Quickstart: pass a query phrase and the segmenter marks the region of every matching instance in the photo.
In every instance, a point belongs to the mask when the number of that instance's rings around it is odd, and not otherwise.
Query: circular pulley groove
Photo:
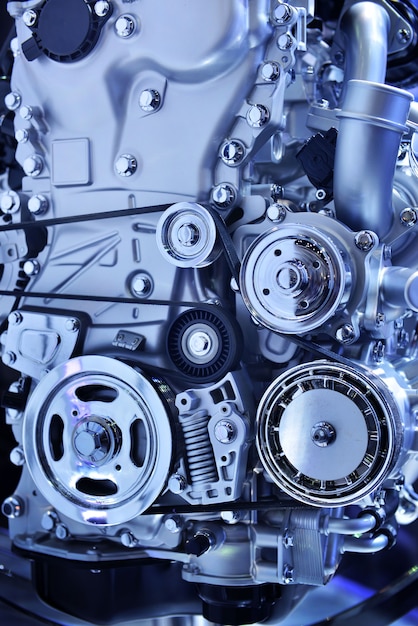
[[[243,299],[252,316],[264,326],[276,332],[287,333],[310,332],[323,324],[335,314],[345,294],[347,281],[347,269],[338,248],[330,237],[310,225],[292,224],[277,227],[258,237],[251,245],[244,256],[240,276],[240,287]]]
[[[192,309],[183,313],[175,320],[170,329],[168,335],[167,347],[168,353],[175,367],[187,377],[204,381],[218,380],[235,367],[239,361],[242,343],[241,331],[235,320],[217,308],[214,312],[198,309]]]
[[[257,413],[257,449],[264,467],[273,481],[287,493],[305,503],[317,506],[341,506],[355,502],[377,489],[388,476],[396,463],[401,449],[400,435],[402,424],[398,410],[393,401],[389,390],[370,373],[366,374],[344,365],[320,361],[296,367],[277,378],[266,391],[260,402]]]
[[[139,515],[152,504],[162,491],[169,473],[171,461],[172,439],[169,408],[161,393],[143,374],[124,363],[103,356],[82,356],[63,363],[46,375],[34,390],[27,407],[23,425],[23,442],[29,470],[37,487],[56,510],[79,522],[110,525],[123,523]]]

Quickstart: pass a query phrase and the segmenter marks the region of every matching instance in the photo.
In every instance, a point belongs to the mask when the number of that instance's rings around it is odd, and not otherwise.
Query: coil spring
[[[186,451],[191,483],[194,484],[217,481],[218,479],[215,460],[207,426],[210,418],[206,411],[202,410],[182,418],[182,426]]]

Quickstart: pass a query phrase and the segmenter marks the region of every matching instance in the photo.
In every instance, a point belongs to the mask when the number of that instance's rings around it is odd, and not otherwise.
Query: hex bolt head
[[[26,275],[30,277],[33,276],[37,275],[40,271],[40,265],[38,261],[34,259],[30,259],[25,262],[23,266],[23,270]]]
[[[5,106],[11,111],[14,111],[18,109],[21,104],[21,97],[19,93],[13,91],[6,95],[4,99]]]
[[[277,42],[279,49],[284,51],[289,49],[293,46],[294,42],[294,38],[288,33],[284,33],[278,37]]]
[[[263,64],[261,71],[261,75],[264,80],[268,82],[274,82],[279,78],[280,74],[280,68],[279,64],[273,61],[268,61]]]
[[[34,215],[39,215],[44,214],[48,210],[49,204],[48,199],[44,196],[40,194],[36,194],[38,195],[31,196],[28,202],[28,210]]]
[[[80,326],[80,324],[78,320],[74,318],[68,318],[65,323],[65,327],[67,331],[71,332],[75,332],[79,330]]]
[[[263,126],[268,122],[270,115],[269,110],[263,105],[259,104],[255,104],[250,107],[247,113],[246,119],[248,124],[253,128],[259,128]]]
[[[177,494],[178,494],[182,493],[185,489],[187,484],[185,478],[181,475],[177,473],[172,475],[169,479],[168,483],[168,487],[172,493]]]
[[[418,215],[416,209],[409,207],[407,207],[402,210],[400,214],[400,220],[402,224],[403,225],[407,227],[411,227],[415,225],[417,221],[418,217]]]
[[[28,121],[32,120],[34,117],[34,112],[33,108],[29,105],[22,105],[19,112],[20,116],[23,120]]]
[[[152,289],[152,283],[151,279],[147,274],[143,273],[137,273],[133,278],[131,282],[131,288],[132,294],[136,297],[142,298],[147,296],[151,293]]]
[[[241,519],[242,516],[240,511],[222,511],[221,513],[221,517],[223,521],[227,524],[232,525],[238,523]]]
[[[69,532],[68,528],[62,523],[58,523],[56,526],[55,530],[55,534],[58,539],[63,540],[67,539],[68,538],[70,533]]]
[[[23,500],[19,497],[14,495],[5,499],[2,504],[1,510],[4,515],[9,519],[14,519],[22,516],[24,512],[24,505]]]
[[[49,531],[53,531],[56,526],[59,521],[59,520],[58,516],[56,512],[52,510],[47,510],[43,515],[41,521],[41,525],[44,530]]]
[[[134,33],[136,26],[134,18],[129,15],[126,14],[119,16],[115,23],[115,31],[118,37],[125,39],[129,37]]]
[[[12,464],[19,467],[19,466],[23,466],[25,463],[25,454],[23,448],[20,446],[16,446],[10,453],[9,457]]]
[[[356,333],[353,326],[347,323],[341,326],[341,327],[337,329],[336,334],[336,338],[340,343],[344,343],[346,344],[350,343],[356,339]]]
[[[38,177],[42,173],[44,165],[43,160],[41,156],[37,154],[33,154],[25,159],[23,165],[23,169],[26,175],[32,177]]]
[[[28,130],[24,129],[17,129],[15,134],[15,138],[18,143],[22,144],[27,142],[29,138],[29,134]]]
[[[3,363],[8,366],[12,366],[15,363],[16,359],[17,358],[15,353],[11,351],[7,351],[3,356],[2,359]]]
[[[161,103],[161,97],[158,91],[151,89],[146,89],[141,92],[139,99],[139,105],[141,109],[145,112],[150,112],[154,111],[158,109]]]
[[[292,17],[293,13],[292,8],[288,4],[282,3],[275,8],[273,12],[274,20],[279,24],[284,24],[290,21]]]
[[[211,199],[214,204],[219,208],[226,208],[230,206],[235,202],[236,196],[235,190],[232,186],[227,183],[222,183],[215,186],[212,190],[211,195]]]
[[[38,15],[36,11],[32,9],[28,9],[24,11],[22,18],[25,25],[29,27],[33,27],[36,23],[38,18]]]
[[[9,314],[8,318],[9,324],[14,325],[18,325],[23,321],[23,317],[21,313],[18,311],[14,311]]]
[[[136,159],[133,155],[127,154],[123,154],[119,156],[115,163],[115,169],[118,175],[123,177],[127,177],[131,176],[136,172],[138,164]]]
[[[137,545],[137,541],[135,537],[132,532],[126,530],[121,532],[120,536],[120,540],[123,546],[127,547],[128,548],[133,548]]]
[[[243,145],[240,141],[236,140],[232,140],[224,143],[221,148],[221,157],[224,163],[231,166],[236,165],[241,162],[243,158],[245,153],[245,149]]]
[[[165,528],[172,534],[176,534],[180,532],[182,528],[182,521],[180,517],[176,515],[174,515],[166,518],[164,521]]]
[[[358,232],[355,236],[355,245],[361,250],[366,252],[371,250],[374,245],[374,238],[372,233],[366,230]]]
[[[215,437],[220,443],[227,444],[232,442],[236,437],[236,427],[234,423],[228,420],[221,420],[214,426],[214,433]]]
[[[286,584],[290,584],[294,582],[294,569],[291,565],[287,564],[285,564],[283,568],[283,582]]]
[[[287,212],[286,207],[278,203],[274,203],[268,207],[267,212],[267,216],[270,221],[275,222],[282,222],[285,218]]]
[[[99,17],[104,17],[108,14],[110,9],[110,5],[108,1],[106,0],[99,0],[95,3],[94,8],[94,10],[95,14]]]
[[[0,208],[2,212],[8,214],[12,214],[18,211],[20,207],[20,197],[16,192],[12,191],[8,191],[3,193],[0,199]]]

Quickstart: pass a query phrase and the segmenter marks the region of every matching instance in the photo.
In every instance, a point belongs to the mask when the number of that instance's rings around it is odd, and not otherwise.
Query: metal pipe
[[[375,536],[371,538],[356,538],[348,537],[345,541],[342,550],[343,553],[347,552],[364,553],[372,553],[383,550],[388,546],[389,542],[388,536],[382,533]]]
[[[334,533],[344,535],[351,535],[367,533],[374,529],[376,525],[376,519],[370,514],[366,514],[355,519],[345,518],[329,518],[327,526],[327,533]]]
[[[388,37],[390,26],[390,19],[386,10],[376,2],[365,1],[354,4],[346,11],[341,20],[340,29],[344,39],[345,57],[345,82],[354,79],[365,80],[373,82],[384,83],[386,73],[388,42]]]
[[[339,113],[340,123],[336,149],[334,175],[334,198],[337,217],[353,230],[372,229],[381,239],[389,233],[393,219],[392,200],[393,182],[399,147],[402,134],[407,131],[406,123],[413,95],[408,92],[391,86],[360,80],[350,80],[347,86],[343,107]]]

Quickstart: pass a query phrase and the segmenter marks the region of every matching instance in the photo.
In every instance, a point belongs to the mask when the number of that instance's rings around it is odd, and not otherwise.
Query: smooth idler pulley
[[[285,333],[305,333],[316,329],[332,317],[338,308],[346,291],[347,271],[341,254],[337,246],[330,237],[314,227],[306,224],[292,224],[277,227],[261,235],[250,245],[243,258],[240,277],[240,288],[245,304],[254,318],[263,325],[273,331]]]
[[[219,256],[221,249],[218,243],[218,236],[214,219],[206,208],[196,203],[181,202],[173,205],[166,210],[158,222],[156,235],[158,248],[165,259],[178,267],[185,268],[205,267],[211,264]]]
[[[366,374],[344,365],[318,361],[293,368],[275,380],[266,391],[259,405],[257,415],[257,449],[264,467],[271,479],[288,494],[305,503],[318,506],[340,506],[355,502],[377,489],[389,475],[399,457],[403,429],[399,413],[387,387],[370,373]]]
[[[35,389],[28,404],[23,427],[23,441],[28,467],[35,483],[42,494],[58,511],[79,522],[102,525],[112,525],[126,522],[140,514],[156,500],[165,485],[171,462],[172,440],[169,405],[162,392],[139,371],[122,362],[104,356],[82,356],[63,363],[46,375]]]

